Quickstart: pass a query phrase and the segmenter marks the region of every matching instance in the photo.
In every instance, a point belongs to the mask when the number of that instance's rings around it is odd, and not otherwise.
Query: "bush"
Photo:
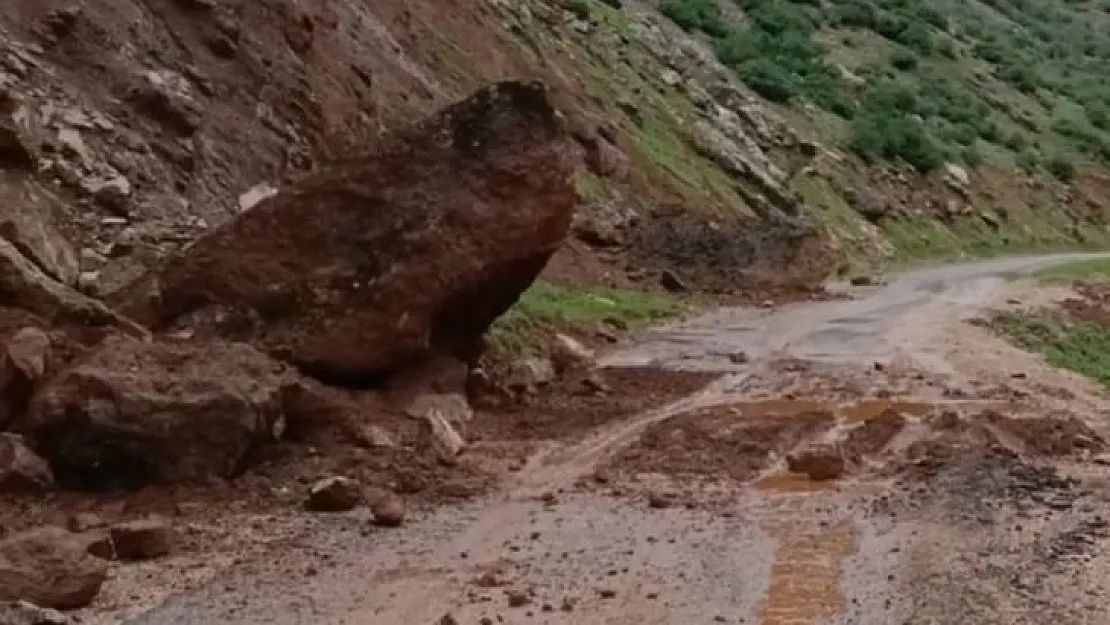
[[[1069,182],[1075,178],[1076,170],[1074,163],[1065,157],[1058,155],[1051,158],[1046,165],[1047,170],[1056,178],[1064,182]]]
[[[746,62],[734,68],[743,82],[761,96],[775,102],[783,103],[788,101],[798,93],[792,77],[780,66],[766,59],[758,58]]]
[[[663,0],[660,10],[663,14],[684,29],[690,31],[699,30],[713,37],[726,37],[731,33],[731,29],[725,20],[717,0]]]
[[[856,119],[852,128],[852,148],[864,158],[871,160],[880,158],[889,160],[900,159],[923,172],[934,169],[943,163],[943,153],[921,124],[907,115],[896,111],[872,111]]]
[[[892,54],[890,60],[891,65],[897,69],[903,71],[910,71],[917,67],[918,63],[918,57],[908,50],[900,47],[895,50]]]

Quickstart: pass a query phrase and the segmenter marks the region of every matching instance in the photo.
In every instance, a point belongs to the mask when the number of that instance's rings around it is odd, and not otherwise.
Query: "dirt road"
[[[1063,255],[1020,258],[937,268],[898,276],[885,285],[854,289],[857,299],[760,310],[727,310],[649,334],[606,358],[603,365],[700,369],[723,374],[705,390],[674,404],[603,427],[579,443],[547,447],[491,497],[459,507],[427,511],[398,531],[373,528],[364,514],[303,518],[303,530],[222,573],[198,590],[167,599],[161,606],[125,621],[137,625],[181,623],[372,624],[477,623],[640,624],[652,623],[871,624],[1110,623],[1106,591],[1110,471],[1093,461],[1110,427],[1097,417],[1108,405],[1092,386],[1005,345],[962,321],[989,306],[1011,306],[1034,292],[1006,278],[1077,257]],[[842,479],[815,482],[784,469],[787,455],[825,443],[840,451]]]

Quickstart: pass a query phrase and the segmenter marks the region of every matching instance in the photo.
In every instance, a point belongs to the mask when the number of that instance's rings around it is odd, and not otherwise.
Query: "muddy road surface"
[[[991,307],[1017,307],[1048,296],[1042,288],[1009,279],[1080,255],[1017,258],[936,268],[892,277],[886,285],[851,288],[855,299],[757,310],[724,310],[668,328],[653,330],[604,358],[603,366],[701,370],[721,373],[707,388],[666,406],[600,426],[582,440],[548,443],[492,496],[464,504],[419,511],[399,530],[374,527],[365,512],[300,518],[297,530],[215,575],[198,589],[165,598],[157,607],[122,619],[135,625],[194,623],[324,624],[543,623],[559,624],[742,623],[762,625],[1108,623],[1110,471],[1105,465],[1106,402],[1097,388],[1006,345],[965,320]]]

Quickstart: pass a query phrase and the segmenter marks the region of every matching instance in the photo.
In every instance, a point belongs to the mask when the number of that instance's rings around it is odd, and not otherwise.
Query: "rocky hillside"
[[[585,166],[575,177],[581,202],[571,240],[555,257],[538,289],[557,300],[576,299],[579,286],[750,294],[774,286],[806,290],[832,270],[849,271],[913,258],[1103,243],[1107,237],[1103,163],[1110,153],[1100,62],[1110,51],[1098,3],[971,2],[703,0],[577,0],[445,2],[146,0],[68,2],[17,0],[0,6],[0,139],[7,238],[56,278],[109,301],[165,255],[352,148],[373,143],[387,130],[417,119],[499,78],[526,76],[545,80],[570,124]],[[561,315],[542,297],[531,302],[537,314]],[[631,303],[648,317],[667,305]]]

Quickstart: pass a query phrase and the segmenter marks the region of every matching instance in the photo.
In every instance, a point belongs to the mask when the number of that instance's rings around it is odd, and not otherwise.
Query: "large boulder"
[[[107,577],[108,563],[87,553],[91,537],[71,533],[59,527],[43,527],[0,540],[0,601],[25,601],[44,608],[61,609],[74,609],[86,606],[95,598]]]
[[[320,377],[354,380],[382,373],[437,352],[471,360],[483,334],[533,281],[568,233],[577,197],[571,182],[574,149],[544,85],[532,82],[505,82],[485,88],[426,121],[384,139],[374,151],[329,162],[302,181],[262,201],[226,225],[206,234],[114,301],[122,312],[158,330],[177,323],[253,344]]]
[[[50,380],[33,398],[23,428],[37,451],[49,461],[60,485],[72,488],[134,488],[153,481],[189,480],[211,475],[229,477],[239,473],[249,452],[257,445],[273,440],[285,430],[285,408],[302,389],[292,369],[245,345],[217,340],[191,343],[145,342],[125,337],[110,337],[70,368]]]

